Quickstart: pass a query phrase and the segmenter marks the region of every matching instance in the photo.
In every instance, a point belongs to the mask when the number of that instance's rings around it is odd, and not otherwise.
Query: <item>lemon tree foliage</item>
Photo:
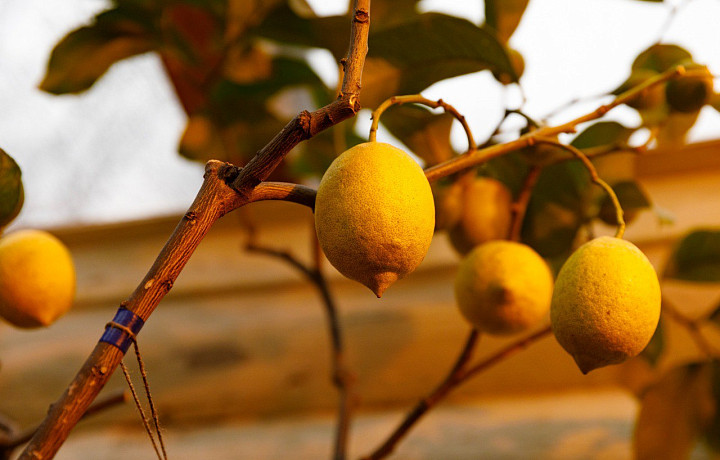
[[[13,158],[0,148],[0,235],[3,227],[7,226],[19,213],[24,202],[24,190],[21,175],[21,170]]]
[[[632,244],[610,236],[592,239],[597,223],[617,225],[617,212],[612,198],[594,184],[589,169],[553,136],[495,158],[469,170],[429,183],[411,153],[427,168],[461,156],[449,143],[454,117],[408,103],[385,111],[381,123],[408,148],[408,152],[358,136],[354,117],[298,145],[272,176],[293,181],[320,179],[314,208],[318,241],[328,259],[342,274],[369,287],[379,297],[389,285],[411,272],[423,259],[434,233],[445,232],[458,253],[457,301],[461,316],[480,332],[511,334],[531,328],[550,313],[553,333],[584,373],[640,355],[659,372],[666,348],[658,277],[645,256]],[[85,92],[117,61],[148,52],[157,53],[189,121],[178,143],[178,153],[192,160],[220,159],[242,166],[299,111],[314,109],[336,99],[338,88],[319,78],[309,61],[309,51],[324,50],[339,62],[346,55],[349,14],[319,17],[304,0],[115,0],[90,23],[71,32],[54,47],[41,88],[55,94]],[[444,14],[419,12],[417,0],[373,0],[368,54],[363,73],[360,104],[373,109],[391,96],[420,92],[441,80],[484,70],[505,86],[522,83],[524,57],[509,45],[530,0],[485,0],[483,24]],[[609,164],[614,169],[611,186],[628,222],[654,205],[629,166],[619,170],[616,154],[639,151],[630,141],[639,130],[650,133],[649,145],[667,148],[681,146],[705,105],[720,111],[720,98],[708,68],[679,45],[661,42],[639,51],[623,82],[608,82],[608,96],[620,96],[682,65],[681,74],[637,92],[625,105],[638,112],[638,124],[631,126],[604,120],[582,125],[569,145],[589,158],[602,177]],[[720,367],[714,358],[665,370],[643,395],[635,436],[637,458],[684,458],[701,439],[712,449],[720,450]],[[675,246],[662,278],[705,283],[720,283],[720,230],[704,229],[690,233]],[[21,173],[12,159],[0,151],[0,228],[13,219],[22,204]],[[525,122],[507,135],[523,136],[545,126],[519,111],[506,109],[506,119],[514,112]],[[720,306],[702,318],[704,323],[720,325]],[[49,322],[53,319],[16,317],[19,326]],[[490,136],[484,147],[503,142],[504,136]],[[18,303],[7,296],[4,311]]]

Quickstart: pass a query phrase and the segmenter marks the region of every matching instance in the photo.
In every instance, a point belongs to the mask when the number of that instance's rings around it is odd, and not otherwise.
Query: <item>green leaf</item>
[[[297,46],[323,48],[330,50],[337,61],[346,55],[349,44],[348,39],[350,27],[350,19],[348,15],[320,17],[312,15],[305,17],[301,16],[288,5],[282,5],[271,12],[252,32],[257,36]]]
[[[627,127],[615,121],[601,121],[589,126],[573,139],[571,145],[581,150],[600,147],[607,148],[621,148],[627,145],[630,137],[635,130]]]
[[[662,316],[650,341],[643,351],[641,352],[639,356],[648,362],[651,366],[656,367],[665,349],[664,328]]]
[[[360,99],[364,106],[373,107],[389,97],[398,94],[414,94],[441,80],[486,69],[498,75],[509,74],[511,82],[518,80],[505,48],[491,33],[464,19],[437,13],[426,13],[392,27],[371,31],[368,58],[363,79],[363,92]]]
[[[485,0],[485,24],[494,30],[499,41],[503,43],[507,43],[517,27],[530,0]]]
[[[642,397],[640,412],[636,422],[634,441],[635,459],[640,460],[672,460],[688,458],[692,448],[710,421],[715,405],[711,387],[712,367],[710,363],[693,363],[672,368],[657,382],[649,387]]]
[[[683,238],[676,246],[669,260],[664,273],[664,277],[681,280],[701,282],[720,282],[720,230],[695,230]]]
[[[524,180],[530,169],[530,165],[528,159],[519,151],[515,151],[492,159],[483,165],[482,170],[483,174],[496,179],[504,183],[511,191],[514,197],[518,195],[523,185]]]
[[[0,148],[0,234],[3,227],[9,224],[19,213],[23,205],[24,199],[24,192],[21,175],[21,171],[15,160]]]
[[[106,11],[96,16],[94,24],[76,29],[63,38],[52,51],[44,78],[40,85],[40,89],[54,94],[77,93],[88,89],[117,61],[152,50],[156,45],[147,28],[148,12],[135,8],[118,8]]]
[[[450,142],[450,134],[454,117],[446,113],[435,113],[423,107],[416,105],[403,105],[394,107],[384,113],[382,117],[382,124],[396,137],[412,150],[415,154],[426,162],[426,166],[437,164],[451,158],[454,154]]]
[[[663,72],[677,65],[687,62],[692,61],[692,54],[680,46],[669,44],[655,44],[644,51],[637,56],[632,65],[632,70],[643,69],[653,70],[657,72]]]
[[[542,256],[550,258],[564,258],[572,251],[576,234],[585,222],[590,199],[590,177],[583,164],[578,160],[570,160],[545,167],[539,177],[528,205],[522,231],[522,239]]]

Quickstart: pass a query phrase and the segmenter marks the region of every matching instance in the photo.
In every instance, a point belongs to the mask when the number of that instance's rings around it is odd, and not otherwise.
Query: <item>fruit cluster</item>
[[[456,274],[455,295],[460,314],[477,330],[492,334],[512,334],[533,327],[549,314],[554,335],[562,347],[572,355],[583,374],[606,365],[619,363],[639,353],[649,342],[658,324],[660,313],[660,288],[655,270],[642,252],[631,243],[615,237],[596,238],[579,247],[564,263],[555,280],[545,260],[527,245],[506,240],[510,228],[512,195],[501,182],[487,178],[458,181],[449,187],[432,189],[419,165],[403,151],[384,143],[368,142],[351,148],[336,159],[322,178],[316,198],[315,219],[318,240],[329,261],[343,274],[366,285],[379,297],[386,288],[415,269],[425,257],[435,228],[447,228],[452,245],[463,257]],[[435,209],[436,200],[444,203]]]

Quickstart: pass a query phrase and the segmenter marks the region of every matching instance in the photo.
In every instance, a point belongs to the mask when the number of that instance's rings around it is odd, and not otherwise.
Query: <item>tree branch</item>
[[[269,176],[291,149],[300,142],[337,123],[354,115],[360,108],[358,100],[362,71],[367,50],[370,0],[355,0],[349,51],[344,65],[346,70],[339,99],[315,112],[302,112],[290,122],[243,168],[211,160],[206,166],[205,179],[195,200],[172,234],[147,274],[123,306],[145,322],[172,287],[173,283],[201,241],[217,219],[251,201],[254,189]],[[40,459],[45,460],[53,458],[73,428],[104,386],[124,356],[122,349],[104,342],[99,342],[61,397],[50,408],[47,416],[19,458],[23,460]]]

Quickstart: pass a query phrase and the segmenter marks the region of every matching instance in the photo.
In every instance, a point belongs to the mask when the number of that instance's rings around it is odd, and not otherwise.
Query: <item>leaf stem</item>
[[[616,218],[618,223],[615,238],[622,238],[625,230],[626,225],[623,217],[624,213],[616,194],[612,188],[603,180],[599,176],[593,164],[581,150],[571,145],[566,145],[552,139],[540,138],[535,138],[534,142],[552,145],[565,150],[571,153],[581,161],[589,173],[593,182],[599,186],[607,193],[613,204],[616,212]]]

